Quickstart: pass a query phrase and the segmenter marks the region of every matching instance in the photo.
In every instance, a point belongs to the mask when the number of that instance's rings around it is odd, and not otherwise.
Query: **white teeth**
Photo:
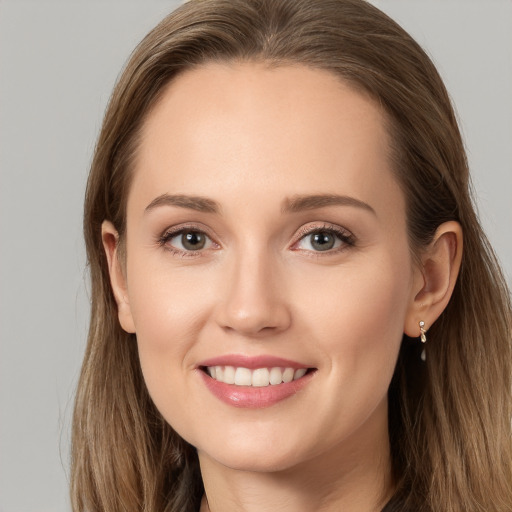
[[[231,366],[226,366],[224,370],[224,377],[223,381],[228,384],[234,384],[235,382],[235,368]]]
[[[251,372],[249,369],[240,367],[236,369],[235,374],[235,379],[234,383],[237,385],[242,386],[251,386],[252,379]]]
[[[269,385],[269,370],[266,368],[259,368],[261,369],[257,369],[252,372],[252,386],[255,387],[264,387]]]
[[[275,367],[269,368],[260,368],[252,370],[243,367],[223,366],[214,366],[205,368],[209,376],[220,382],[241,386],[264,387],[271,385],[278,385],[282,383],[287,383],[302,378],[307,372],[306,368],[295,369],[290,367],[286,368]]]
[[[295,371],[293,380],[296,380],[302,377],[306,374],[307,369],[303,368],[299,369],[298,369]]]
[[[284,383],[287,383],[292,381],[294,376],[294,369],[292,368],[286,368],[283,373],[283,375],[282,379]]]
[[[269,379],[271,385],[275,385],[283,383],[282,382],[282,373],[281,368],[277,367],[275,367],[270,370]]]

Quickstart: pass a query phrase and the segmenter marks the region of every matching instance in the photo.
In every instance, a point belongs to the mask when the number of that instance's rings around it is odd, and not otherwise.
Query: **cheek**
[[[305,319],[303,329],[311,331],[310,336],[317,340],[318,348],[324,357],[332,361],[333,369],[341,374],[351,373],[352,378],[373,372],[390,380],[403,334],[405,318],[409,305],[412,274],[407,249],[401,259],[395,254],[380,254],[378,258],[362,259],[352,266],[341,267],[330,272],[329,279],[324,279],[324,286],[318,287],[319,279],[314,273],[309,273],[308,279],[301,282],[301,290],[297,290],[295,294],[310,298],[302,303],[302,311],[299,316]]]
[[[166,402],[171,396],[164,392],[174,379],[173,386],[180,385],[176,376],[192,367],[189,355],[207,316],[206,312],[211,309],[212,299],[200,284],[205,281],[199,276],[191,280],[193,273],[185,273],[175,269],[169,270],[168,266],[159,264],[151,266],[147,262],[139,262],[133,260],[132,271],[128,270],[128,289],[131,309],[136,331],[140,362],[146,383],[151,395],[157,404],[164,396]]]
[[[170,340],[180,340],[194,327],[198,319],[198,311],[204,310],[211,301],[208,289],[208,282],[207,273],[197,267],[192,269],[184,267],[180,268],[168,261],[171,256],[159,253],[147,255],[143,252],[139,256],[134,249],[134,257],[128,263],[128,292],[131,311],[138,334],[145,338],[151,339],[156,344],[163,343],[162,348],[171,345]],[[172,337],[168,337],[170,333],[174,333]],[[188,329],[183,330],[186,325]]]

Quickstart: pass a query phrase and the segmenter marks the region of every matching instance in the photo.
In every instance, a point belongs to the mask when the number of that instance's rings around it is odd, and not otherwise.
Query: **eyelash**
[[[343,251],[350,247],[355,246],[356,240],[353,234],[343,228],[330,224],[325,224],[316,227],[305,226],[299,230],[295,239],[291,246],[291,250],[302,251],[313,254],[311,256],[318,257],[332,255]],[[182,257],[196,257],[201,256],[205,249],[197,250],[182,250],[172,246],[168,242],[177,236],[187,233],[196,233],[201,234],[207,237],[211,244],[218,246],[203,228],[193,225],[187,225],[169,229],[164,232],[158,239],[158,245],[164,247],[174,255]],[[333,235],[343,244],[339,247],[323,251],[313,251],[294,247],[308,236],[312,235],[324,233]]]
[[[210,243],[218,246],[203,228],[193,225],[184,225],[166,230],[158,239],[159,246],[164,247],[174,255],[185,258],[190,257],[199,257],[204,250],[181,250],[167,243],[171,240],[180,235],[187,233],[197,233],[206,236]]]
[[[313,227],[309,226],[305,226],[299,230],[296,237],[296,241],[292,244],[292,249],[298,251],[301,250],[305,252],[311,253],[311,256],[318,257],[333,255],[343,251],[350,247],[354,247],[356,243],[356,239],[354,235],[347,230],[338,226],[326,223],[321,226],[317,226]],[[322,233],[333,235],[341,241],[341,246],[336,248],[331,249],[324,251],[313,251],[301,249],[293,249],[298,244],[307,237]]]

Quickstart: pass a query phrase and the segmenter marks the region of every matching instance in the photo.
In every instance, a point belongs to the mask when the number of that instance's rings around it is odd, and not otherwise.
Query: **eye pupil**
[[[206,241],[204,234],[197,232],[187,232],[182,234],[182,244],[185,249],[192,250],[198,250],[204,248]]]
[[[315,249],[319,251],[324,251],[332,249],[335,243],[335,238],[331,233],[323,232],[319,232],[321,233],[316,233],[312,235],[311,246]]]

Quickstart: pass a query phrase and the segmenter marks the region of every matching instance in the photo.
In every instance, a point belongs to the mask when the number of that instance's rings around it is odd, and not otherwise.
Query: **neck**
[[[201,512],[267,512],[271,511],[288,512],[309,512],[313,510],[320,512],[350,511],[365,512],[380,512],[392,493],[393,487],[387,425],[387,420],[385,430],[380,429],[379,435],[369,436],[361,431],[326,453],[317,455],[292,467],[276,471],[258,472],[230,468],[221,464],[199,451],[199,456],[205,491]]]

